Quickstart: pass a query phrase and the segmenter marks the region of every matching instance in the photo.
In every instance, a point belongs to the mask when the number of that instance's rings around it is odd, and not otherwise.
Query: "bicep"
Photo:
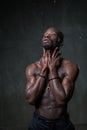
[[[77,78],[79,71],[78,66],[76,65],[71,65],[69,66],[68,67],[68,68],[66,72],[66,74],[62,82],[62,85],[65,91],[66,95],[66,97],[72,96],[75,84],[75,82]]]
[[[35,76],[31,75],[33,76],[29,75],[31,76],[26,77],[26,89],[28,89],[34,84],[36,80]]]
[[[67,76],[63,79],[62,84],[62,85],[66,95],[66,97],[70,97],[73,93],[74,87],[74,80],[72,78],[71,80],[69,76]]]
[[[26,89],[28,89],[34,84],[36,80],[36,76],[32,73],[32,68],[26,68],[25,74],[26,78]]]

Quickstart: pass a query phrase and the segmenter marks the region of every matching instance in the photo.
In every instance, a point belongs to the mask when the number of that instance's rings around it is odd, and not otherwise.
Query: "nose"
[[[50,37],[47,33],[46,35],[45,33],[44,38],[49,38]]]
[[[48,35],[43,36],[46,38],[48,38]]]

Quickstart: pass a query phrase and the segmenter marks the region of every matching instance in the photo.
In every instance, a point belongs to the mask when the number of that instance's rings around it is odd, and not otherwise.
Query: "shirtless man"
[[[69,114],[67,112],[67,105],[73,94],[75,83],[79,70],[77,64],[74,63],[68,60],[65,60],[62,56],[60,52],[60,50],[63,45],[63,37],[64,39],[63,33],[56,29],[52,27],[50,28],[48,28],[45,32],[42,39],[43,51],[43,55],[40,60],[30,65],[26,68],[26,76],[27,82],[25,91],[25,95],[28,102],[30,104],[35,106],[35,111],[32,118],[31,122],[29,126],[29,130],[75,130],[74,126],[71,122],[69,118]]]

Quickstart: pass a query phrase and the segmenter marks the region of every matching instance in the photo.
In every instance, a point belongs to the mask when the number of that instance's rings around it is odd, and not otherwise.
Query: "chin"
[[[43,48],[46,50],[53,50],[58,46],[47,45],[43,45]]]
[[[46,50],[50,50],[50,47],[46,45],[42,47]]]

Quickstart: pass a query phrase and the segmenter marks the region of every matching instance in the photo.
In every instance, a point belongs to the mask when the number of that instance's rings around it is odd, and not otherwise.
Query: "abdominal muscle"
[[[51,91],[49,85],[46,89],[41,101],[41,102],[38,108],[36,108],[36,112],[42,116],[47,117],[45,118],[53,119],[61,117],[63,114],[64,116],[65,111],[66,113],[66,108],[64,104],[62,105],[58,104],[55,99]]]

